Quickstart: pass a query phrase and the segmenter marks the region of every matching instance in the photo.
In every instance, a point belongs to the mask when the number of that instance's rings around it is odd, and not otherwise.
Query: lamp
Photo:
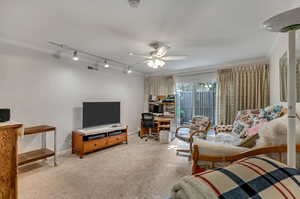
[[[300,7],[298,7],[275,16],[267,20],[263,24],[264,28],[272,32],[288,32],[288,130],[287,141],[288,153],[287,158],[288,162],[288,166],[296,168],[296,30],[300,28]]]

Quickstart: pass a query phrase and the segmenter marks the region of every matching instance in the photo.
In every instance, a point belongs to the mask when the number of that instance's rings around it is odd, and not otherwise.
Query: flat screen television
[[[103,125],[115,124],[120,123],[120,102],[84,102],[83,105],[83,118],[82,127],[85,128]]]

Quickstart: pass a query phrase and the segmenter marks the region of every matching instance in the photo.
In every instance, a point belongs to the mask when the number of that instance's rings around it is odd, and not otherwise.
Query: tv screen
[[[163,113],[163,105],[161,104],[150,104],[149,107],[149,112],[154,113]]]
[[[84,128],[103,125],[120,123],[120,102],[84,102],[83,105],[83,125],[82,123],[83,128]]]

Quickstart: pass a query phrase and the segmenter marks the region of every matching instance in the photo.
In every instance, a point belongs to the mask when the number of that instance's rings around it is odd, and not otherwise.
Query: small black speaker
[[[10,109],[0,109],[0,122],[5,122],[10,120]]]

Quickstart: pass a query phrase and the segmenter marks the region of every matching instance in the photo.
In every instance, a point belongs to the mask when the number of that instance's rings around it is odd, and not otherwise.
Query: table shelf
[[[51,150],[46,148],[47,149],[39,149],[23,153],[19,154],[18,157],[18,164],[19,166],[25,164],[39,160],[47,158],[55,155],[55,152]]]
[[[42,134],[42,149],[33,150],[28,152],[22,153],[18,155],[18,166],[19,166],[32,162],[39,160],[45,159],[49,157],[54,156],[54,166],[56,166],[56,127],[45,125],[38,125],[40,126],[36,126],[25,128],[24,131],[24,135]],[[43,134],[48,132],[53,132],[54,134],[54,149],[53,151],[47,148],[46,147],[46,134]]]
[[[38,134],[40,133],[52,131],[54,132],[56,129],[56,128],[51,126],[45,125],[38,125],[40,126],[36,126],[25,128],[24,131],[24,135]]]

